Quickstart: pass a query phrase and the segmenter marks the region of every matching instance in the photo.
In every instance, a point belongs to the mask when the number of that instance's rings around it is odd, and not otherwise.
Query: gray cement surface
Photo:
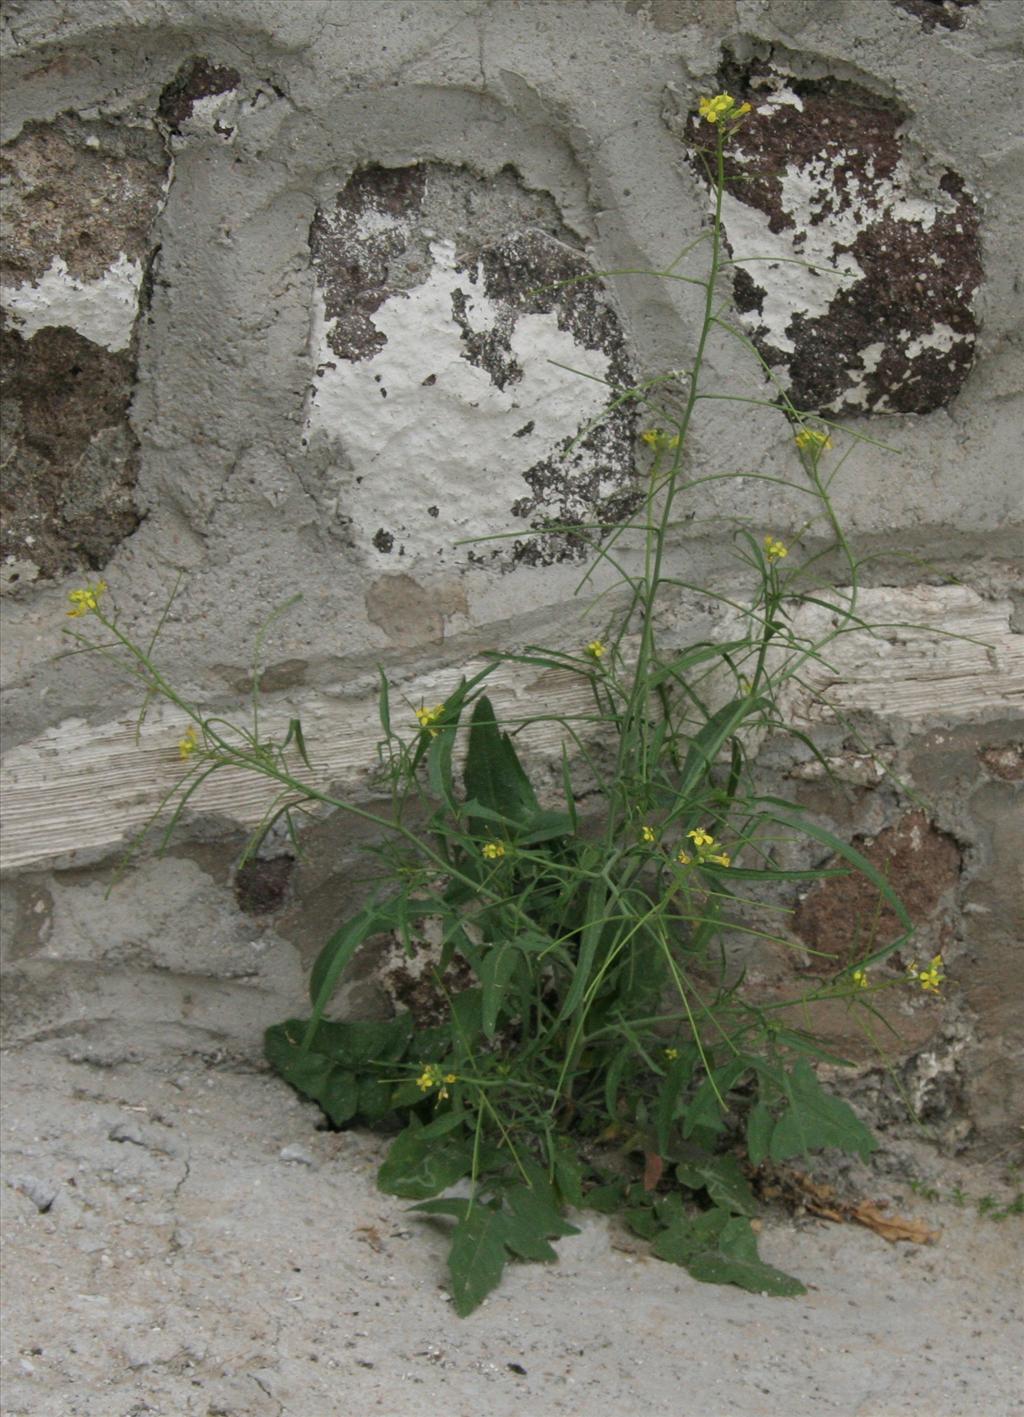
[[[515,1266],[485,1305],[466,1321],[455,1318],[444,1290],[444,1237],[373,1184],[383,1142],[367,1133],[319,1133],[316,1112],[270,1076],[190,1059],[186,1071],[158,1070],[124,1055],[54,1039],[6,1055],[4,1411],[11,1417],[346,1417],[373,1412],[389,1417],[510,1417],[525,1411],[540,1417],[661,1417],[1005,1417],[1024,1410],[1023,1226],[890,1191],[893,1207],[917,1214],[943,1231],[933,1247],[892,1246],[866,1230],[811,1221],[768,1220],[760,1247],[768,1260],[803,1277],[807,1296],[783,1301],[695,1283],[682,1271],[657,1262],[605,1221],[583,1216],[579,1235],[560,1243],[558,1264]],[[967,1192],[985,1190],[985,1173],[956,1173]]]

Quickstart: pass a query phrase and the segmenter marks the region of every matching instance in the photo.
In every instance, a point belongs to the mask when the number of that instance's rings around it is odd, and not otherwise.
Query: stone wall
[[[725,87],[754,105],[732,157],[724,220],[736,304],[765,376],[735,340],[712,344],[710,377],[759,398],[775,384],[864,437],[833,483],[838,512],[867,562],[864,607],[883,630],[846,641],[833,666],[792,709],[833,770],[778,742],[762,747],[764,773],[887,870],[921,923],[921,951],[943,950],[950,982],[944,1002],[904,1000],[887,1011],[902,1041],[887,1045],[897,1075],[946,1143],[996,1154],[1017,1142],[1023,1120],[1024,770],[1020,287],[1024,230],[1021,17],[1012,0],[35,0],[7,0],[3,10],[3,488],[5,999],[12,1042],[57,1032],[97,1059],[123,1048],[256,1052],[261,1026],[302,1006],[304,968],[360,889],[359,832],[335,818],[310,825],[296,862],[280,841],[240,872],[233,863],[267,800],[260,784],[227,777],[210,785],[161,859],[146,851],[117,875],[126,845],[176,779],[180,718],[156,706],[137,732],[137,695],[98,660],[58,657],[67,590],[102,573],[127,627],[145,637],[178,584],[159,645],[169,676],[212,709],[244,709],[255,636],[270,610],[303,592],[267,637],[260,683],[270,723],[301,714],[319,775],[369,799],[378,664],[392,676],[396,703],[436,702],[488,646],[589,640],[604,613],[571,596],[585,563],[584,522],[617,523],[636,507],[643,453],[636,410],[613,390],[688,363],[700,317],[697,291],[683,282],[603,272],[665,270],[708,223],[708,187],[693,145],[696,97]],[[711,482],[672,535],[672,572],[689,583],[738,590],[730,537],[736,515],[815,551],[798,498],[773,483]],[[755,986],[779,997],[889,923],[857,883],[844,880],[790,901],[792,947],[752,959]],[[791,441],[778,416],[709,402],[693,433],[693,470],[793,471]],[[724,630],[713,600],[684,591],[665,611],[666,633],[688,639]],[[572,705],[572,686],[525,669],[497,683],[501,703]],[[541,727],[528,744],[542,780],[558,752],[557,733]],[[381,1006],[380,972],[351,982],[348,1006]],[[861,1047],[844,1018],[823,1013],[817,1023],[848,1053]],[[869,1049],[862,1049],[861,1087],[886,1083]]]

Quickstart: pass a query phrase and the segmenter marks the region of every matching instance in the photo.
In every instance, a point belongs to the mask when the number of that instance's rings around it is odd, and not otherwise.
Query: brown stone
[[[936,931],[941,930],[940,910],[945,898],[959,880],[960,854],[954,839],[934,826],[921,811],[914,811],[870,841],[855,840],[854,845],[883,874],[895,890],[919,932],[911,949],[923,953],[935,942]],[[856,872],[818,883],[797,907],[792,929],[812,953],[809,966],[812,972],[829,975],[896,939],[904,931],[900,921],[872,883],[864,875]],[[828,863],[832,870],[845,864],[837,858]]]
[[[9,331],[0,332],[0,389],[5,415],[5,473],[0,498],[0,555],[33,563],[44,576],[56,577],[80,566],[101,568],[120,541],[136,527],[140,518],[133,499],[137,468],[137,443],[127,420],[134,379],[134,360],[129,352],[111,353],[67,328],[43,328],[27,341]]]
[[[719,75],[720,87],[753,106],[726,151],[726,183],[731,197],[762,214],[771,233],[791,233],[792,259],[801,260],[812,230],[819,246],[824,233],[833,233],[830,258],[838,269],[852,260],[862,273],[827,284],[833,293],[821,314],[825,277],[808,275],[807,309],[794,308],[784,339],[761,320],[774,277],[771,260],[737,269],[734,287],[735,300],[756,347],[771,367],[788,376],[788,396],[798,409],[927,413],[948,404],[961,388],[973,362],[977,324],[973,303],[982,278],[979,212],[960,175],[946,168],[931,186],[918,172],[912,185],[907,178],[901,128],[907,115],[857,85],[830,79],[797,79],[760,62],[745,69],[727,66]],[[666,121],[696,151],[695,170],[706,173],[698,152],[708,144],[707,126],[697,115],[666,111]],[[757,252],[739,248],[732,253],[741,259]],[[793,101],[769,102],[778,93]]]

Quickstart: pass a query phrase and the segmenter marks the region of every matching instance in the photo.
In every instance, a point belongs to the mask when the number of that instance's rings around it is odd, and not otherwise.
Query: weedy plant
[[[696,1278],[776,1295],[800,1294],[801,1283],[758,1258],[753,1170],[832,1146],[868,1156],[876,1145],[865,1123],[820,1084],[811,1061],[831,1057],[811,1034],[790,1022],[792,1005],[759,1003],[727,963],[726,939],[774,939],[751,895],[854,870],[868,879],[901,922],[903,933],[798,1000],[841,999],[871,1011],[874,991],[902,981],[875,967],[908,940],[912,925],[893,889],[866,858],[807,818],[796,803],[759,791],[748,745],[766,732],[800,734],[786,719],[783,692],[843,634],[866,626],[857,609],[858,566],[830,503],[835,429],[774,390],[759,402],[790,422],[796,477],[768,478],[804,495],[831,545],[799,564],[773,532],[735,534],[753,586],[735,639],[662,648],[656,611],[681,582],[668,573],[667,546],[681,500],[712,479],[687,472],[687,438],[704,399],[729,397],[703,386],[707,342],[721,335],[755,349],[728,315],[721,215],[726,147],[748,108],[723,93],[700,103],[715,210],[709,227],[693,245],[708,254],[704,276],[681,276],[704,289],[704,317],[686,380],[658,379],[616,393],[659,421],[642,436],[650,460],[639,512],[616,528],[572,526],[621,577],[621,610],[586,647],[498,652],[442,701],[395,719],[386,678],[380,675],[381,773],[391,801],[380,811],[345,802],[309,784],[307,747],[298,720],[280,740],[265,736],[255,700],[251,726],[231,724],[178,695],[144,647],[121,630],[100,582],[72,594],[72,617],[96,616],[110,636],[101,643],[72,627],[78,646],[115,656],[154,695],[178,705],[189,724],[179,745],[187,770],[162,807],[174,807],[168,832],[210,775],[238,766],[269,778],[280,788],[252,846],[280,819],[322,803],[376,824],[380,889],[327,940],[311,974],[311,1015],[269,1029],[266,1054],[284,1079],[319,1104],[334,1126],[366,1125],[394,1134],[378,1176],[381,1188],[451,1226],[450,1283],[457,1312],[467,1315],[499,1281],[507,1260],[553,1260],[552,1240],[573,1233],[568,1207],[619,1213],[660,1258],[682,1265]],[[513,735],[533,720],[500,723],[487,692],[489,675],[508,662],[576,676],[593,708],[558,720],[564,732],[562,803],[542,802],[521,763]],[[338,1021],[327,1012],[345,968],[364,941],[391,931],[412,955],[427,921],[437,948],[430,969],[440,1008],[428,1027],[406,1012],[385,1020]],[[776,849],[801,838],[837,868],[780,870]],[[816,639],[800,634],[795,613],[803,605],[827,609],[827,629]],[[941,958],[911,972],[914,985],[936,993],[942,981]],[[598,807],[581,819],[573,774],[581,768]],[[829,554],[841,560],[843,589],[820,579]]]

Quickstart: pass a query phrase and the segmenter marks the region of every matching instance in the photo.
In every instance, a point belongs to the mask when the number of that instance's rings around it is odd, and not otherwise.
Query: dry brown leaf
[[[897,1215],[886,1215],[879,1206],[868,1201],[861,1201],[850,1209],[850,1218],[871,1229],[891,1243],[902,1241],[917,1244],[935,1243],[942,1232],[931,1229],[922,1221]]]

